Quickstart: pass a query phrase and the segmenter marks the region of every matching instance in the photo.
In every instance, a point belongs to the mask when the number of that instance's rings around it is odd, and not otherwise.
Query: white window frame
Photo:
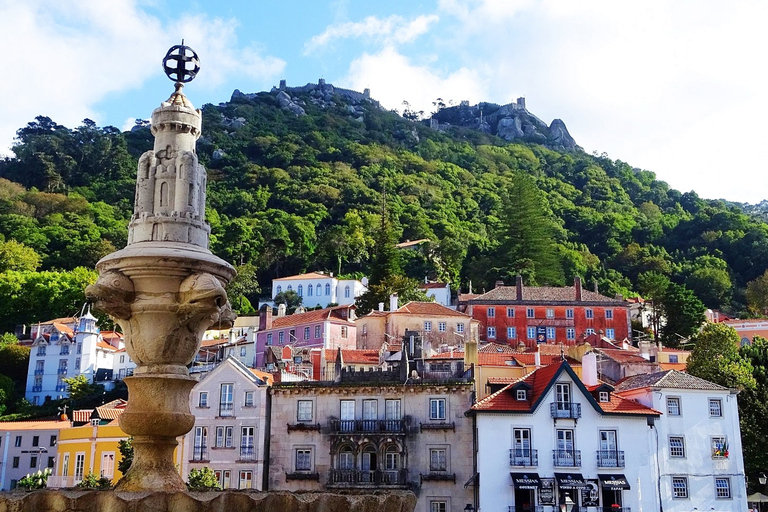
[[[599,394],[599,401],[603,403],[606,403],[610,401],[609,392],[605,391],[600,391]]]
[[[314,328],[314,338],[317,339],[321,338],[321,327],[320,325],[316,325]]]
[[[294,472],[312,472],[313,466],[313,451],[311,447],[296,447],[294,450]]]
[[[297,422],[312,422],[313,420],[314,404],[312,400],[297,400]]]
[[[304,329],[304,340],[309,340],[310,338],[311,330],[309,326],[305,326]]]
[[[516,339],[517,337],[516,331],[516,327],[508,327],[507,330],[507,338],[510,339]]]
[[[200,408],[207,408],[209,407],[208,402],[208,393],[209,392],[205,391],[199,393],[199,397],[198,406]]]
[[[556,328],[554,327],[546,327],[546,331],[547,339],[550,340],[555,340],[556,338]]]
[[[546,318],[549,319],[554,319],[555,317],[555,312],[554,308],[547,308],[546,311]]]
[[[487,338],[491,339],[495,339],[496,337],[496,328],[491,326],[487,327]]]
[[[716,453],[718,446],[727,446],[727,436],[721,435],[717,436],[710,436],[710,444],[712,456],[712,459],[726,459],[726,457],[722,455],[716,455]]]
[[[731,485],[731,481],[730,477],[718,476],[714,478],[715,482],[715,499],[732,499]]]
[[[438,322],[438,331],[441,332],[446,332],[447,325],[446,322]]]
[[[487,308],[487,318],[495,318],[495,307],[492,306]]]
[[[536,339],[536,327],[533,327],[529,326],[526,331],[527,337],[528,340],[532,340]]]
[[[249,489],[253,488],[253,470],[240,470],[239,472],[238,489]]]
[[[246,391],[245,394],[244,403],[244,407],[254,407],[255,405],[255,391]]]
[[[681,476],[674,476],[671,478],[672,498],[675,499],[689,499],[689,493],[688,478]],[[676,483],[679,484],[676,487]]]
[[[448,502],[444,499],[435,499],[429,501],[429,508],[427,512],[449,512]]]
[[[667,416],[682,416],[681,397],[667,397],[666,401],[667,409]]]
[[[571,340],[575,340],[576,338],[576,332],[574,327],[567,327],[566,330],[566,339]]]
[[[526,318],[535,318],[535,308],[526,308]]]
[[[507,307],[507,318],[515,318],[515,308],[513,307]]]
[[[718,398],[708,398],[709,410],[709,416],[714,418],[715,417],[723,417],[722,403],[722,399]],[[712,407],[716,404],[716,408]]]
[[[585,311],[585,318],[588,319],[594,319],[594,310],[591,308],[586,308]]]
[[[464,327],[465,329],[464,323],[457,323],[457,327],[456,329],[457,333],[464,333]]]
[[[435,421],[445,421],[448,415],[447,408],[447,399],[444,397],[434,397],[429,399],[429,419]]]
[[[686,458],[686,453],[685,440],[684,436],[673,435],[675,436],[669,436],[668,440],[669,448],[669,458]]]
[[[520,389],[516,390],[516,400],[519,401],[526,401],[527,399],[527,391],[524,389]]]
[[[605,318],[608,319],[612,319],[614,318],[612,309],[606,309],[605,312]]]
[[[615,340],[615,329],[613,328],[606,328],[606,337],[610,339],[611,340]]]
[[[430,321],[425,321],[424,324],[424,331],[427,332],[431,332],[432,330],[432,322]]]

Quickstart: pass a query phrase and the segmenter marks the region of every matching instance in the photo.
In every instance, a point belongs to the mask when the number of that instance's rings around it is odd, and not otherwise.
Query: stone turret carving
[[[195,109],[181,91],[182,83],[176,83],[176,91],[152,113],[152,132],[155,137],[154,149],[143,154],[138,164],[134,214],[129,225],[128,246],[98,261],[99,279],[85,291],[96,308],[108,313],[122,328],[127,352],[137,365],[133,376],[125,379],[129,392],[129,402],[119,421],[124,431],[134,437],[134,462],[116,488],[122,491],[181,491],[187,488],[174,466],[173,453],[179,436],[186,434],[195,423],[189,408],[189,393],[196,381],[190,377],[186,367],[194,358],[200,346],[204,331],[214,325],[227,329],[234,319],[224,286],[234,277],[234,267],[210,253],[208,246],[210,229],[204,218],[206,179],[205,169],[198,163],[195,146],[201,127],[201,112]],[[165,58],[188,59],[190,49],[182,44],[171,49]],[[173,70],[181,82],[189,68],[181,67]]]

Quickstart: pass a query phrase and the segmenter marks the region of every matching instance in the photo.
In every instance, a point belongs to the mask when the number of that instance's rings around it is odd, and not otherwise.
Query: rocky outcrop
[[[430,120],[430,126],[440,130],[446,130],[453,126],[469,128],[495,135],[508,141],[521,141],[537,143],[557,149],[571,150],[580,149],[569,133],[563,121],[559,119],[555,119],[550,126],[527,110],[524,99],[520,98],[516,102],[501,106],[490,103],[482,103],[472,106],[465,102],[460,105],[444,108],[434,114]]]

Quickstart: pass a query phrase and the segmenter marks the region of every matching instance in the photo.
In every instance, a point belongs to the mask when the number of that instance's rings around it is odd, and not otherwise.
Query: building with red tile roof
[[[615,503],[622,510],[639,508],[639,489],[654,489],[655,475],[651,466],[651,443],[639,440],[649,440],[649,425],[657,421],[661,414],[658,410],[617,394],[610,385],[596,380],[595,356],[584,355],[587,364],[592,365],[585,384],[567,361],[563,360],[537,369],[516,379],[492,379],[502,388],[474,404],[469,412],[475,419],[477,438],[478,508],[496,510],[506,507],[515,510],[550,506],[556,511],[562,506],[584,508],[595,507],[610,510]],[[653,492],[643,493],[643,504],[651,508]]]
[[[532,349],[536,344],[556,344],[575,345],[591,334],[598,334],[612,340],[631,339],[631,331],[629,305],[620,297],[612,298],[582,288],[581,278],[576,277],[572,287],[527,287],[523,285],[522,278],[518,276],[516,286],[505,286],[500,281],[492,291],[474,297],[460,296],[458,309],[467,313],[480,322],[480,339],[487,341],[494,341],[515,346],[521,342]]]
[[[397,296],[390,297],[389,311],[385,311],[383,303],[379,309],[357,319],[357,347],[363,349],[378,349],[385,344],[400,344],[407,331],[420,334],[425,346],[425,354],[430,354],[447,351],[447,347],[458,347],[470,340],[477,340],[478,332],[478,322],[473,320],[470,316],[435,302],[427,302],[411,301],[400,307],[397,302]]]

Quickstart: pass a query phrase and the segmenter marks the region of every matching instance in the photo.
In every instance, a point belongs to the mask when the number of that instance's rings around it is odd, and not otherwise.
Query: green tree
[[[133,440],[133,436],[126,439],[122,439],[118,441],[118,449],[121,455],[121,459],[118,463],[118,470],[124,475],[129,469],[132,463],[134,455]]]
[[[768,470],[768,452],[764,448],[768,443],[768,340],[758,336],[753,339],[752,344],[741,347],[740,354],[751,366],[755,383],[755,387],[743,389],[738,396],[738,401],[745,472],[749,477]],[[757,487],[758,482],[750,481],[752,490],[765,490]]]
[[[757,316],[764,316],[768,311],[768,269],[761,276],[751,281],[747,285],[746,290],[747,306],[751,314]]]
[[[9,344],[0,347],[0,374],[9,377],[16,385],[18,389],[23,389],[26,385],[26,381],[27,371],[29,363],[30,351],[29,347],[17,344]]]
[[[86,376],[82,374],[79,374],[73,377],[62,379],[67,386],[67,390],[71,399],[77,400],[97,394],[102,393],[104,389],[103,385],[97,384],[90,382]]]
[[[374,241],[372,259],[370,266],[370,273],[369,282],[372,284],[378,284],[383,282],[386,278],[400,274],[401,270],[400,255],[397,248],[394,233],[385,207],[383,207],[379,228],[374,236]],[[386,199],[386,194],[381,202],[385,205]]]
[[[193,468],[188,475],[187,488],[191,491],[197,491],[202,492],[222,489],[214,472],[210,467],[204,467],[199,469]]]
[[[284,304],[286,305],[286,313],[291,314],[303,303],[303,298],[299,296],[297,292],[293,290],[284,290],[275,295],[274,302],[275,305]]]
[[[664,275],[654,271],[650,271],[642,273],[638,277],[638,287],[640,292],[645,299],[650,302],[651,314],[651,325],[654,339],[659,339],[661,323],[661,319],[663,314],[663,298],[670,284],[669,278]]]
[[[9,345],[17,345],[19,342],[18,338],[14,334],[10,333],[5,333],[0,336],[0,348]]]
[[[500,264],[497,270],[499,277],[510,280],[515,279],[517,274],[522,274],[527,283],[543,285],[562,285],[564,281],[563,266],[557,247],[558,231],[545,198],[531,177],[518,171],[515,175],[514,186],[503,195],[500,217],[501,224],[499,236],[500,243],[497,254],[497,258]]]
[[[670,283],[663,295],[661,305],[663,313],[666,318],[666,322],[661,331],[661,336],[665,343],[671,346],[676,346],[684,339],[689,338],[697,333],[705,319],[704,313],[706,309],[705,305],[696,297],[694,293],[683,285],[679,285],[675,283]]]
[[[691,354],[687,361],[687,373],[729,388],[750,389],[755,388],[755,379],[752,374],[753,369],[751,363],[739,354],[740,338],[735,329],[727,325],[719,323],[707,323],[695,337],[695,344]]]
[[[255,266],[247,262],[246,264],[236,267],[237,273],[235,277],[227,286],[227,291],[228,297],[233,308],[239,315],[246,315],[254,313],[255,311],[251,304],[250,298],[256,298],[260,290],[257,275],[257,270]]]
[[[0,272],[4,272],[8,270],[31,271],[37,270],[41,264],[41,257],[31,248],[14,240],[9,240],[5,242],[0,242]]]

